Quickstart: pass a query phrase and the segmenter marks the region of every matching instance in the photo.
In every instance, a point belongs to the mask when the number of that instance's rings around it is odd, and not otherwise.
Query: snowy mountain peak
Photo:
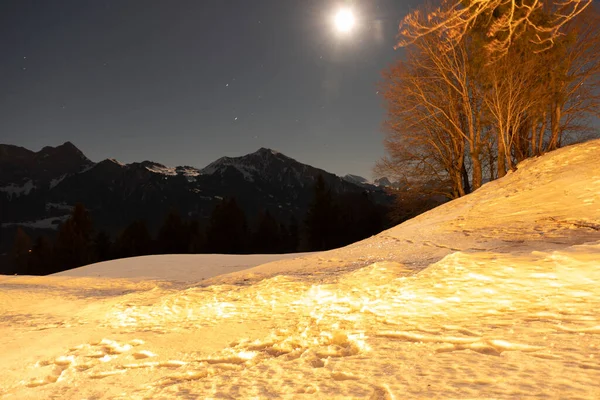
[[[299,171],[307,166],[277,151],[267,148],[261,148],[256,151],[239,157],[221,157],[201,170],[202,175],[211,175],[217,173],[223,174],[229,169],[234,169],[243,175],[244,179],[251,182],[255,181],[255,177],[259,176],[263,179],[270,180],[281,180],[281,174],[292,171],[297,171],[296,175],[300,173]]]
[[[271,155],[276,156],[281,154],[280,152],[267,148],[262,147],[259,149],[254,153],[251,154],[255,154],[266,155]]]
[[[391,182],[389,178],[385,177],[380,177],[382,178],[375,179],[374,182],[375,185],[381,187],[385,187],[390,188],[399,189],[401,186],[400,182],[396,181],[395,182]]]
[[[281,163],[279,162],[289,163],[287,162],[293,163],[297,162],[297,161],[275,150],[267,148],[261,148],[256,151],[243,156],[230,158],[246,164],[249,163],[255,164],[260,163],[258,164]]]
[[[196,168],[189,166],[179,166],[175,168],[176,172],[178,175],[182,175],[188,177],[194,177],[200,175],[200,171]]]
[[[362,185],[360,184],[369,184],[369,181],[365,178],[360,176],[349,174],[346,175],[341,178],[351,183]]]
[[[168,176],[175,176],[180,175],[188,177],[194,177],[200,175],[200,171],[194,167],[186,166],[168,167],[162,164],[150,161],[143,161],[137,165],[139,165],[148,171],[157,174]]]
[[[401,186],[399,182],[391,182],[389,178],[385,177],[378,178],[373,181],[370,181],[360,176],[349,174],[346,175],[341,178],[348,182],[364,187],[372,187],[374,186],[382,188],[393,188],[397,189]]]
[[[113,158],[108,158],[107,161],[109,161],[122,167],[126,165],[125,164]]]

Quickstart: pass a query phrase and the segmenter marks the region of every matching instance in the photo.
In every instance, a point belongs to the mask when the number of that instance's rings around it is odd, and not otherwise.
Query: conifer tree
[[[162,226],[159,231],[157,241],[159,252],[163,254],[183,254],[188,253],[190,240],[188,228],[178,212],[176,210],[172,210],[167,216]]]
[[[314,198],[309,208],[305,222],[309,249],[315,251],[327,250],[335,247],[340,244],[339,231],[339,210],[334,203],[330,189],[326,185],[323,176],[318,175],[314,189]]]
[[[102,262],[111,259],[112,245],[109,235],[105,231],[100,231],[95,237],[94,242],[95,248],[96,262]]]
[[[247,250],[247,244],[248,238],[246,218],[244,212],[238,205],[235,198],[221,200],[220,204],[217,204],[210,217],[209,224],[207,230],[207,239],[208,251],[212,253],[229,254],[244,254]]]
[[[188,248],[190,254],[200,254],[205,252],[206,250],[205,236],[204,235],[200,228],[199,220],[193,220],[188,223],[189,239],[189,250]]]
[[[33,275],[43,275],[54,272],[54,255],[51,241],[45,236],[38,236],[33,245],[30,255],[30,273]]]
[[[300,239],[299,225],[297,219],[292,215],[289,225],[288,230],[288,234],[289,234],[287,242],[286,251],[292,253],[298,251]]]
[[[57,258],[57,263],[56,267],[57,271],[61,271],[78,267],[92,263],[95,258],[92,238],[93,232],[93,224],[89,213],[82,204],[77,204],[74,208],[71,216],[65,223],[61,225],[56,241],[55,250]]]
[[[12,254],[17,270],[17,274],[29,274],[29,262],[30,254],[32,246],[31,240],[29,236],[21,227],[18,227],[16,232]]]
[[[257,228],[253,235],[253,252],[260,254],[272,254],[281,252],[282,240],[280,227],[276,220],[273,218],[268,210],[264,210],[259,213],[258,224]]]
[[[120,257],[134,257],[152,254],[152,239],[145,221],[141,220],[138,220],[129,225],[119,236],[115,244],[116,251],[118,252]]]

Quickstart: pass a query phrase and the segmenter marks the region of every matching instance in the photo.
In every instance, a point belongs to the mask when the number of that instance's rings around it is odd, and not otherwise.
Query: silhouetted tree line
[[[387,208],[373,203],[367,193],[336,196],[326,185],[323,178],[319,175],[314,188],[314,197],[304,220],[299,222],[293,215],[287,223],[277,221],[268,210],[261,210],[253,227],[249,227],[245,213],[234,198],[223,199],[214,209],[205,227],[197,220],[184,220],[176,210],[169,212],[155,237],[153,238],[145,221],[135,220],[119,233],[114,240],[104,231],[95,231],[90,214],[82,204],[77,204],[68,220],[60,226],[57,237],[53,240],[45,236],[39,236],[33,241],[21,227],[17,229],[12,254],[17,274],[44,275],[107,260],[157,254],[271,254],[326,250],[346,245],[373,235],[387,227]]]

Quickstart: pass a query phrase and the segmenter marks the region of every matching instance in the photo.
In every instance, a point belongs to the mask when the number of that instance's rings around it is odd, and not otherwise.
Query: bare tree
[[[447,99],[453,107],[453,112],[443,113],[444,122],[453,126],[452,133],[465,142],[470,168],[471,187],[474,191],[482,185],[482,164],[481,159],[484,142],[487,138],[487,132],[485,122],[483,94],[478,80],[478,62],[475,62],[473,53],[477,52],[477,45],[469,38],[465,38],[450,48],[440,47],[434,37],[427,37],[415,42],[415,47],[419,48],[423,56],[427,59],[430,66],[429,75],[436,77],[435,82],[442,91],[447,94]],[[466,180],[464,186],[469,186]]]
[[[592,6],[575,19],[571,20],[565,27],[565,35],[557,42],[556,49],[549,53],[549,64],[556,67],[549,70],[547,91],[549,122],[549,137],[545,141],[540,137],[538,141],[539,153],[556,149],[562,144],[564,135],[576,135],[589,131],[586,123],[587,117],[598,114],[600,103],[600,97],[597,89],[600,77],[600,15],[597,7]]]
[[[456,94],[448,90],[441,76],[437,74],[431,59],[419,49],[411,51],[406,62],[402,62],[383,73],[385,79],[381,90],[388,107],[388,118],[384,125],[388,134],[384,145],[389,155],[379,163],[379,171],[387,173],[400,180],[406,189],[441,194],[451,198],[462,196],[469,192],[465,188],[463,177],[465,140],[457,134],[459,115],[457,104],[459,100]]]
[[[435,35],[429,35],[416,39],[408,52],[406,61],[401,67],[392,69],[388,72],[382,92],[388,103],[389,112],[387,149],[398,149],[410,142],[410,157],[403,151],[404,160],[410,159],[412,164],[433,166],[433,162],[423,163],[435,153],[439,156],[435,158],[448,176],[452,189],[451,196],[461,196],[479,188],[483,180],[482,156],[489,130],[485,122],[484,103],[482,89],[478,81],[481,64],[476,54],[481,48],[471,37],[466,37],[451,46],[447,46]],[[426,136],[431,142],[427,148],[420,143]],[[420,174],[429,175],[421,167]],[[420,163],[416,163],[416,158],[421,159]]]
[[[508,169],[515,169],[516,163],[511,151],[518,142],[519,134],[528,120],[528,115],[538,103],[540,97],[538,91],[540,84],[537,71],[535,58],[523,58],[519,59],[518,54],[512,54],[503,58],[494,64],[493,68],[489,68],[486,74],[486,78],[489,88],[485,93],[484,99],[496,134],[497,142],[497,177],[503,177]],[[520,60],[516,68],[515,60]]]
[[[448,198],[460,197],[481,186],[485,176],[490,180],[504,176],[508,169],[515,169],[518,162],[557,148],[588,131],[585,122],[587,116],[598,115],[599,101],[598,81],[600,73],[600,17],[596,7],[580,4],[584,9],[571,9],[572,13],[560,26],[546,51],[540,51],[540,29],[567,16],[557,3],[533,8],[527,17],[534,21],[547,21],[534,26],[526,22],[510,40],[510,45],[501,49],[502,56],[489,63],[490,57],[483,49],[489,49],[489,32],[506,11],[482,15],[489,19],[473,21],[468,30],[455,37],[447,28],[438,26],[442,16],[457,10],[445,3],[433,12],[414,12],[409,19],[414,27],[430,27],[429,31],[413,35],[405,59],[386,71],[381,91],[387,104],[388,117],[385,123],[387,156],[379,162],[376,172],[381,175],[388,174],[402,183],[401,192],[410,197],[410,193],[442,194]],[[534,3],[524,0],[513,6],[529,8]]]

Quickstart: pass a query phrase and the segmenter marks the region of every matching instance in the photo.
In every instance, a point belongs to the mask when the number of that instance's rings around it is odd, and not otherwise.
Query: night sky
[[[341,175],[349,173],[370,177],[374,162],[383,155],[381,125],[384,115],[381,99],[376,92],[381,70],[403,55],[393,49],[398,22],[417,1],[381,0],[350,1],[276,0],[163,0],[159,1],[5,0],[0,3],[0,72],[2,79],[0,102],[0,143],[20,145],[36,151],[47,145],[55,146],[70,140],[95,162],[110,157],[125,162],[151,160],[171,166],[184,165],[202,167],[221,156],[239,156],[268,146],[296,159]],[[336,31],[331,19],[340,6],[351,6],[357,18],[357,28],[345,35]]]

